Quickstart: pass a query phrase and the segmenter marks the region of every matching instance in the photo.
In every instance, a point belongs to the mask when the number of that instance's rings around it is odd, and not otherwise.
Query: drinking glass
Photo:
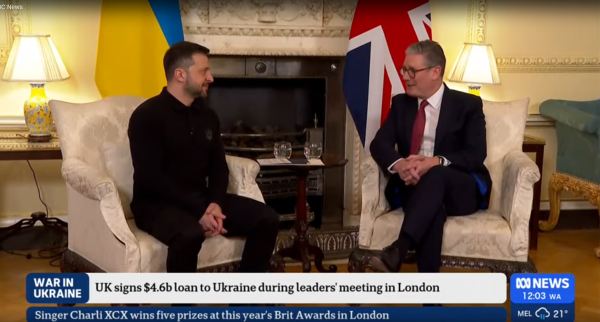
[[[274,154],[275,158],[280,159],[288,159],[291,157],[292,151],[292,146],[290,142],[281,141],[283,142],[279,142],[275,143],[274,148]]]
[[[305,145],[304,150],[304,154],[307,160],[315,159],[319,159],[321,157],[322,153],[322,144],[319,142],[307,142]]]

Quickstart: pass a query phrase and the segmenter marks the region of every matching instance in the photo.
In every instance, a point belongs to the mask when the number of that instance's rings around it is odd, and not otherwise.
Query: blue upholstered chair
[[[558,146],[557,151],[557,171],[553,174],[549,184],[550,216],[548,221],[540,221],[540,229],[544,231],[550,231],[556,226],[560,213],[560,194],[563,189],[571,192],[576,195],[581,195],[594,205],[599,207],[600,215],[600,99],[589,101],[571,101],[554,99],[545,101],[540,105],[540,113],[555,120]],[[596,248],[596,256],[600,257],[600,248]]]

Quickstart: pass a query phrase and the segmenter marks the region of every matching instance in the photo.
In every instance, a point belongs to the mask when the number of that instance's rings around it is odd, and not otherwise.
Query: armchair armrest
[[[548,100],[540,103],[540,113],[570,127],[586,133],[593,134],[599,133],[600,125],[600,117],[575,107],[575,105],[587,103],[585,102],[570,102],[562,100]]]
[[[84,197],[94,200],[99,201],[100,209],[103,219],[110,231],[125,247],[125,258],[127,262],[124,266],[127,272],[140,272],[140,256],[139,243],[129,227],[123,209],[116,184],[107,174],[92,167],[78,159],[72,158],[68,158],[63,161],[61,171],[62,175],[68,186]],[[86,216],[92,215],[99,212],[90,210],[89,212],[83,213],[70,213],[69,216]],[[76,221],[80,223],[91,223],[90,218]],[[87,229],[91,227],[81,227]]]
[[[227,155],[226,158],[229,170],[229,178],[228,193],[234,194],[257,200],[264,203],[264,198],[256,182],[256,178],[260,170],[260,167],[258,163],[250,159]]]
[[[387,201],[384,193],[388,180],[378,166],[374,159],[369,155],[361,165],[362,183],[362,198],[360,225],[359,232],[359,247],[369,247],[371,242],[375,222],[376,218],[388,212],[390,207]]]
[[[533,197],[533,185],[540,180],[540,173],[536,164],[522,151],[512,151],[505,156],[503,163],[502,185],[501,192],[502,197],[500,208],[502,215],[509,223],[511,230],[511,237],[510,246],[514,256],[522,256],[528,254],[529,226]]]

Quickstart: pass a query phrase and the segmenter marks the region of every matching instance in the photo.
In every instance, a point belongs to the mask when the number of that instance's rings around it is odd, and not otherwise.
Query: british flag
[[[369,154],[369,146],[377,131],[388,115],[391,103],[391,97],[397,94],[405,93],[405,84],[399,74],[399,69],[402,65],[405,57],[405,50],[411,44],[422,40],[431,39],[431,18],[429,0],[410,0],[400,1],[378,0],[359,0],[356,9],[351,28],[343,80],[343,90],[346,102],[353,119],[366,153]]]

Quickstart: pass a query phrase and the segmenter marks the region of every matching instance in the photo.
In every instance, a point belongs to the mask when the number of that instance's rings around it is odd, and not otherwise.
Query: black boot
[[[401,268],[402,261],[400,252],[395,246],[389,246],[384,248],[382,252],[377,256],[373,256],[370,261],[370,266],[374,269],[378,271],[385,272],[399,272]]]

